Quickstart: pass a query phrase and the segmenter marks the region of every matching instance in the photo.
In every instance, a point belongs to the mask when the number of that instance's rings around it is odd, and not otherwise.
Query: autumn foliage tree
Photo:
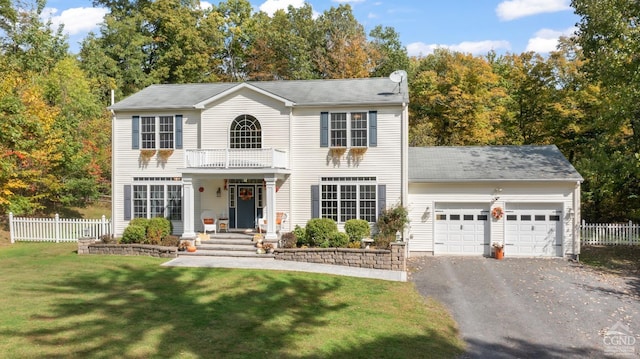
[[[104,108],[90,90],[89,80],[79,68],[77,61],[67,55],[66,39],[61,35],[60,29],[53,31],[49,25],[39,20],[45,1],[39,1],[33,6],[23,3],[13,8],[15,16],[3,16],[2,21],[11,29],[0,36],[1,49],[0,56],[0,159],[0,211],[21,214],[43,212],[60,205],[81,205],[107,191],[110,158],[109,133],[102,130],[109,120]]]

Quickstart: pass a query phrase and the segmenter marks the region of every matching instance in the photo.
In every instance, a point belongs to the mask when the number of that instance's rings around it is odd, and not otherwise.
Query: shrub
[[[315,247],[321,247],[325,248],[329,246],[329,241],[334,235],[338,230],[336,222],[332,219],[326,218],[315,218],[308,221],[306,227],[306,237],[308,242],[310,246]]]
[[[101,239],[102,243],[109,244],[113,244],[117,242],[115,238],[112,234],[105,234],[101,236],[100,237],[100,241]]]
[[[157,245],[161,243],[161,239],[171,234],[171,224],[169,220],[165,218],[161,217],[158,217],[149,219],[146,231],[146,243]]]
[[[383,210],[379,216],[376,224],[377,226],[378,234],[382,236],[393,236],[395,240],[395,235],[397,231],[403,232],[405,226],[408,222],[408,214],[407,209],[401,206],[397,205],[391,208]]]
[[[145,233],[149,223],[149,219],[145,218],[133,218],[129,223],[129,225],[134,225],[141,226],[145,229]]]
[[[359,241],[352,241],[348,243],[347,248],[355,249],[359,249],[362,248],[362,242],[358,240]]]
[[[338,248],[343,247],[347,247],[350,241],[349,240],[349,236],[345,233],[339,232],[335,232],[331,238],[329,240],[329,247],[333,247]]]
[[[180,238],[177,236],[172,235],[168,235],[164,237],[163,237],[161,241],[161,245],[166,246],[173,247],[177,247],[180,241]]]
[[[294,232],[286,232],[288,233],[283,233],[281,237],[281,246],[284,248],[295,248],[297,244],[297,240],[296,236]]]
[[[146,231],[144,227],[139,225],[131,225],[131,224],[124,229],[123,235],[121,239],[121,243],[127,244],[136,243],[144,243],[146,236]]]
[[[299,225],[296,225],[293,232],[292,232],[296,239],[296,245],[301,247],[302,246],[308,246],[309,242],[306,235],[306,231],[304,227],[300,227]]]
[[[375,247],[379,249],[388,249],[390,248],[390,244],[395,241],[395,234],[391,235],[384,235],[380,234],[375,237],[374,242]]]
[[[351,219],[346,221],[344,227],[345,231],[349,238],[349,241],[353,242],[355,241],[359,241],[363,238],[370,237],[370,228],[369,224],[366,220],[358,219]]]

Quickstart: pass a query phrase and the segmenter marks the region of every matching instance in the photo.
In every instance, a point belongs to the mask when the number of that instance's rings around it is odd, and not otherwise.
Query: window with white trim
[[[350,219],[362,219],[372,223],[376,221],[377,215],[377,185],[375,177],[330,177],[322,179],[320,186],[320,213],[322,218],[330,218],[339,223],[343,223]]]
[[[260,122],[255,117],[248,115],[241,115],[234,119],[230,128],[230,148],[238,149],[255,148],[262,148],[262,135]]]
[[[174,121],[174,116],[142,116],[140,119],[140,127],[141,149],[174,149],[175,136]]]
[[[173,220],[182,220],[182,184],[141,183],[133,185],[133,218],[145,218],[164,217]]]
[[[367,112],[356,112],[351,114],[351,147],[367,147],[368,142],[367,141]]]
[[[354,147],[368,147],[368,112],[351,112],[349,113],[331,113],[329,122],[330,146],[333,147],[345,147],[349,146]]]

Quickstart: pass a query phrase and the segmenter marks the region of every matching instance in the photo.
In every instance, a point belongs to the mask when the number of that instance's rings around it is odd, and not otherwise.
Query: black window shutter
[[[132,196],[131,189],[132,191],[131,185],[124,185],[124,220],[131,220],[132,216],[132,205],[131,196]]]
[[[138,149],[140,148],[139,144],[140,134],[140,116],[133,116],[132,119],[132,149]]]
[[[370,111],[369,114],[369,147],[377,147],[377,111]]]
[[[178,149],[182,149],[183,147],[183,116],[181,115],[176,115],[175,118],[175,148]]]
[[[378,215],[380,215],[386,208],[386,185],[380,184],[378,186]]]
[[[320,218],[320,200],[319,185],[312,185],[311,188],[311,203],[312,209],[311,207],[312,213],[311,218]]]
[[[320,121],[320,147],[328,147],[329,143],[329,113],[327,112],[321,112]]]

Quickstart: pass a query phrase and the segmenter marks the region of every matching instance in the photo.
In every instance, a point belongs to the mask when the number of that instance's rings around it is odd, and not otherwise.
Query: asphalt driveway
[[[489,258],[451,257],[420,257],[409,259],[409,278],[421,294],[433,297],[446,304],[458,323],[461,336],[467,344],[466,358],[603,358],[640,357],[640,277],[604,273],[579,264],[560,259],[535,259],[515,258],[500,260]],[[620,354],[629,350],[634,351],[628,356]]]

